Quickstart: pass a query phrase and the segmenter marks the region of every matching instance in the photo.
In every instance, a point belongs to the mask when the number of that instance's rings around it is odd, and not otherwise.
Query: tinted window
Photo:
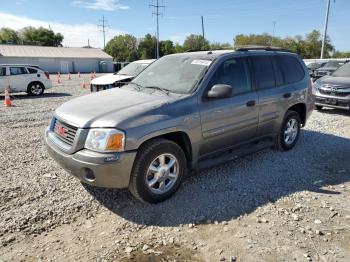
[[[10,67],[10,75],[14,75],[27,74],[27,72],[24,67]]]
[[[253,57],[253,63],[256,79],[257,85],[257,89],[264,89],[271,88],[275,87],[275,79],[273,65],[270,56],[257,56]]]
[[[6,74],[6,68],[4,67],[0,67],[0,76],[5,76]]]
[[[280,67],[277,62],[276,57],[272,57],[273,64],[274,68],[276,84],[277,87],[284,85],[284,77]]]
[[[251,83],[248,72],[248,68],[247,64],[246,59],[242,58],[238,58],[234,59],[230,59],[225,61],[218,69],[215,73],[210,83],[210,87],[216,84],[226,84],[232,86],[234,95],[245,93],[251,91]]]
[[[38,70],[31,68],[27,68],[27,70],[28,70],[30,74],[34,74],[38,72]]]
[[[278,62],[284,76],[285,83],[288,84],[298,82],[304,78],[304,73],[305,75],[303,68],[299,62],[297,58],[290,56],[285,55],[283,56],[277,56]]]

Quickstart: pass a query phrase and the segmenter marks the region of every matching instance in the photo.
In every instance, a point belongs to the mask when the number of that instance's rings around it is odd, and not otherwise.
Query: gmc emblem
[[[55,127],[55,133],[56,133],[61,136],[65,138],[67,138],[68,134],[68,130],[59,123],[57,123]]]

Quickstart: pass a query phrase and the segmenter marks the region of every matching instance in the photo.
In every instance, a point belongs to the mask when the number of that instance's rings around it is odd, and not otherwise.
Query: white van
[[[52,82],[50,79],[49,73],[44,71],[37,66],[29,65],[15,65],[0,64],[0,93],[4,93],[5,88],[9,88],[9,92],[26,92],[30,95],[38,96],[43,94],[45,89],[52,88]]]

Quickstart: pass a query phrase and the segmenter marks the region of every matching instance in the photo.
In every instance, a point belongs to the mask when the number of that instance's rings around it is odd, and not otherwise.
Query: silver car
[[[128,188],[135,197],[144,202],[155,203],[165,200],[175,193],[189,170],[196,170],[221,163],[264,148],[273,146],[281,150],[288,150],[296,146],[300,133],[300,128],[304,126],[314,107],[314,99],[311,82],[306,66],[296,54],[269,48],[242,48],[235,51],[217,51],[186,53],[165,56],[149,66],[129,84],[120,89],[112,89],[73,99],[58,108],[46,133],[46,142],[49,153],[62,167],[83,182],[94,186],[114,188]]]

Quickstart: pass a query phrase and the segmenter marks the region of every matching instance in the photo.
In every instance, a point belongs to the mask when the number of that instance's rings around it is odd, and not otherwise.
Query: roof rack
[[[235,51],[279,51],[283,52],[296,53],[290,50],[278,47],[264,46],[263,46],[245,45],[243,46],[239,46],[235,48]]]

